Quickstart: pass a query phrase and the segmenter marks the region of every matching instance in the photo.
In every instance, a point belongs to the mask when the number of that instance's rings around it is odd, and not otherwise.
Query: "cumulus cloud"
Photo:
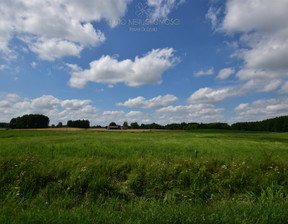
[[[29,105],[30,109],[35,110],[35,109],[42,113],[43,112],[45,113],[57,108],[60,102],[60,100],[50,95],[43,95],[42,97],[31,100]]]
[[[133,117],[139,117],[143,116],[143,112],[139,111],[130,111],[130,112],[126,114],[126,117],[132,118]]]
[[[233,68],[227,68],[220,70],[216,78],[216,79],[220,79],[223,80],[228,78],[235,73],[235,69]]]
[[[268,118],[274,118],[272,117],[287,115],[288,111],[288,99],[286,98],[276,98],[272,99],[258,100],[251,103],[243,103],[237,106],[234,110],[238,117],[234,118],[239,121],[260,120]]]
[[[205,87],[207,88],[201,88],[194,93],[187,99],[187,103],[192,104],[196,103],[200,103],[211,104],[220,102],[230,97],[232,97],[239,96],[243,94],[243,89],[239,89],[235,87],[230,87],[219,89],[213,89],[209,88]]]
[[[61,102],[61,106],[63,109],[70,110],[78,110],[90,104],[91,102],[91,100],[80,100],[74,99],[72,100],[65,100]]]
[[[197,72],[194,73],[194,76],[197,77],[208,75],[213,75],[214,73],[214,67],[211,68],[207,70],[201,70]]]
[[[36,114],[43,114],[47,115],[50,119],[50,123],[56,123],[60,121],[64,122],[71,119],[88,119],[91,121],[96,120],[97,116],[98,109],[91,105],[91,100],[84,100],[72,99],[62,100],[55,97],[51,95],[44,95],[40,97],[32,99],[22,98],[16,94],[8,94],[0,98],[0,105],[1,121],[10,122],[11,118],[33,113]]]
[[[222,113],[224,109],[222,108],[217,108],[211,104],[202,104],[184,105],[163,107],[155,111],[155,113],[144,113],[141,111],[134,110],[127,112],[120,110],[112,110],[100,112],[96,107],[92,105],[92,101],[87,99],[86,100],[74,99],[60,99],[51,95],[44,95],[37,98],[30,99],[28,98],[23,98],[16,94],[8,94],[4,95],[0,95],[0,108],[1,118],[0,122],[9,122],[11,118],[21,116],[25,114],[44,114],[50,118],[50,124],[57,124],[59,121],[64,123],[70,120],[86,119],[89,120],[91,125],[107,125],[113,121],[121,125],[124,121],[142,123],[150,123],[155,122],[161,124],[165,124],[177,122],[206,122],[225,121]]]
[[[122,82],[129,86],[135,87],[136,86],[140,86],[146,84],[160,84],[162,81],[162,74],[166,71],[173,66],[178,59],[174,55],[174,48],[165,48],[163,49],[154,49],[142,57],[135,56],[134,61],[128,59],[120,61],[108,55],[107,56],[103,56],[98,60],[92,61],[90,64],[90,68],[85,70],[79,70],[79,67],[75,65],[76,70],[72,70],[71,75],[69,83],[71,87],[78,88],[82,88],[89,82],[103,83],[112,84],[120,83]],[[71,64],[69,68],[72,68]]]
[[[287,81],[288,77],[288,18],[288,1],[284,0],[277,0],[273,1],[267,0],[230,0],[226,2],[222,15],[219,11],[220,9],[208,11],[207,17],[214,21],[215,29],[229,34],[238,33],[240,37],[238,41],[238,48],[233,56],[238,56],[244,63],[241,69],[237,74],[238,79],[247,81],[246,87],[250,86],[257,91],[263,88],[263,92],[275,91],[281,82]],[[221,18],[223,14],[223,19]]]
[[[98,22],[104,19],[113,27],[110,21],[119,19],[127,12],[127,6],[132,0],[86,0],[85,2],[76,0],[50,0],[34,1],[16,0],[12,2],[8,0],[1,1],[0,16],[0,50],[7,55],[12,53],[9,47],[9,43],[13,37],[18,38],[27,43],[32,51],[40,56],[41,59],[50,60],[65,56],[78,55],[81,50],[86,46],[96,46],[106,40],[103,33],[92,25],[93,22]],[[34,37],[27,42],[28,38],[23,38],[23,36]],[[52,51],[52,57],[46,54]],[[50,46],[44,44],[47,40]],[[73,53],[67,52],[69,48]],[[44,54],[40,54],[44,51]]]
[[[6,100],[7,100],[11,102],[12,102],[16,101],[20,99],[20,96],[16,94],[7,94],[6,98],[5,96]]]
[[[155,112],[162,115],[162,120],[170,120],[170,122],[165,123],[180,122],[186,121],[191,122],[208,122],[223,121],[224,117],[222,113],[224,109],[222,108],[216,108],[214,105],[210,104],[191,104],[193,105],[188,105],[170,106],[163,108],[159,109]]]
[[[29,46],[31,51],[37,54],[38,54],[39,58],[43,60],[53,61],[56,59],[61,58],[67,56],[80,56],[81,51],[84,50],[82,46],[66,40],[56,39],[52,39],[40,38],[35,42],[31,41],[27,42]]]
[[[157,108],[164,107],[178,100],[178,98],[177,97],[173,95],[167,94],[168,95],[155,97],[154,98],[147,100],[143,97],[141,96],[131,99],[130,99],[123,103],[118,103],[115,105],[119,106],[123,106],[131,108],[146,108],[144,109],[153,108]]]
[[[222,25],[222,29],[232,32],[238,31],[243,32],[248,32],[255,29],[260,31],[269,33],[272,31],[286,29],[287,27],[287,18],[288,2],[285,0],[276,0],[272,1],[268,0],[228,0],[226,6],[227,11]]]
[[[170,14],[173,9],[177,7],[181,4],[185,2],[185,0],[148,0],[147,2],[148,6],[150,6],[154,8],[152,15],[152,18],[156,19],[159,18],[165,18]]]
[[[104,111],[103,114],[103,116],[113,116],[113,117],[117,116],[121,116],[125,114],[125,112],[123,111]]]
[[[288,94],[288,81],[284,83],[281,88],[279,92],[281,94]]]

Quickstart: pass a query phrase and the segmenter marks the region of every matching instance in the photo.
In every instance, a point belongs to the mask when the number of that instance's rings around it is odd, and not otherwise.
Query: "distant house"
[[[108,126],[107,129],[110,130],[120,130],[121,128],[121,126],[119,125],[115,125],[111,126]]]
[[[112,125],[111,127],[111,125],[106,128],[109,130],[127,130],[128,128],[123,126],[117,125]]]

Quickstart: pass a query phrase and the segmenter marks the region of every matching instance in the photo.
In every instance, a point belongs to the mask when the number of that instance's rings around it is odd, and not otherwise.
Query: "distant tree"
[[[71,127],[82,128],[90,128],[90,122],[87,120],[74,120],[76,121],[69,120],[67,123],[67,127]]]
[[[118,125],[114,122],[112,122],[108,125],[111,126],[115,126]]]
[[[15,129],[16,127],[16,123],[17,119],[16,118],[12,118],[9,124],[10,128]]]
[[[131,129],[139,129],[140,127],[137,122],[132,123],[130,125]]]
[[[27,115],[23,115],[22,117],[12,118],[10,122],[10,128],[17,128],[21,129],[32,128],[48,128],[49,123],[49,119],[47,116],[39,114],[31,114]]]
[[[281,116],[283,117],[278,117],[261,121],[251,122],[240,122],[233,124],[232,124],[231,128],[236,130],[255,131],[264,131],[283,132],[287,132],[288,130],[288,116]]]
[[[67,123],[67,127],[72,127],[72,120],[68,120]]]
[[[64,126],[63,125],[62,122],[59,122],[56,127],[60,128]]]
[[[128,122],[126,121],[123,122],[123,127],[124,129],[128,129]]]
[[[9,123],[7,123],[1,122],[0,124],[0,128],[9,128]]]

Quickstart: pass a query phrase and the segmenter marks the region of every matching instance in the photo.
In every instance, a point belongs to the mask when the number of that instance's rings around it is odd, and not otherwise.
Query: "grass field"
[[[0,138],[0,223],[214,223],[285,223],[288,219],[288,133],[279,133],[238,132],[205,130],[194,132],[127,132],[73,131],[9,131],[1,130]],[[197,158],[194,150],[198,151]]]

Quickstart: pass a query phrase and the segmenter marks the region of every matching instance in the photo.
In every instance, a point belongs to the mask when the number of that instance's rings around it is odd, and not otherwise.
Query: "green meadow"
[[[284,133],[199,130],[194,132],[176,131],[158,131],[138,132],[116,131],[112,132],[90,131],[4,131],[0,132],[0,223],[134,223],[273,223],[286,223],[288,219],[288,134]]]

